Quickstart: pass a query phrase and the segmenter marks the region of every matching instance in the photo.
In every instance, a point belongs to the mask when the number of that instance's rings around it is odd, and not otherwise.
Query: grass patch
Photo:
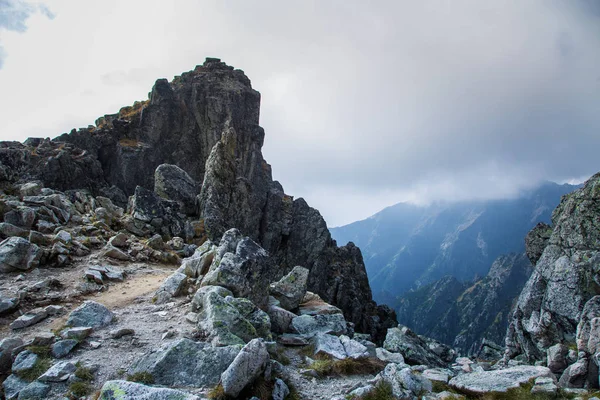
[[[92,387],[89,383],[85,382],[74,382],[70,384],[69,389],[69,397],[73,399],[78,399],[82,397],[86,396],[91,392],[93,388]]]
[[[39,346],[35,346],[31,345],[33,346],[27,346],[26,349],[27,350],[39,356],[39,357],[48,358],[51,356],[51,348],[49,345]]]
[[[120,140],[119,141],[119,145],[123,147],[134,148],[138,147],[140,142],[134,139],[124,138]]]
[[[369,392],[362,396],[347,396],[347,399],[352,400],[394,400],[393,390],[391,384],[387,382],[383,381],[379,381],[376,385],[373,390]]]
[[[360,374],[376,374],[382,371],[385,367],[386,363],[376,358],[366,357],[355,359],[349,358],[341,360],[336,360],[324,358],[319,359],[307,368],[315,370],[320,376],[340,376]]]
[[[145,384],[153,384],[154,382],[154,378],[151,373],[147,372],[148,371],[144,371],[142,372],[137,372],[130,375],[127,375],[127,380],[130,381]]]
[[[94,379],[94,375],[90,368],[88,368],[83,366],[78,362],[76,365],[77,368],[74,374],[78,379],[88,382],[93,380]]]
[[[269,355],[271,356],[271,359],[275,360],[282,364],[282,365],[286,365],[286,366],[291,364],[291,360],[289,358],[285,353],[285,348],[284,348],[280,346],[276,346],[278,347],[274,350],[269,351]]]
[[[314,344],[311,343],[303,347],[299,350],[299,354],[308,357],[314,357],[315,348]]]
[[[229,398],[225,393],[222,385],[219,382],[219,384],[210,390],[207,394],[208,399],[215,400],[228,400]]]
[[[17,373],[18,376],[23,379],[30,382],[35,380],[38,378],[50,368],[52,364],[50,357],[39,356],[36,362],[32,368],[28,370]]]

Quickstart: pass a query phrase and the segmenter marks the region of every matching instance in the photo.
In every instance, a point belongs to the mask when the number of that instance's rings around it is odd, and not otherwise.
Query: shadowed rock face
[[[281,185],[272,179],[271,168],[261,155],[265,132],[259,125],[260,94],[251,87],[250,81],[242,70],[236,70],[217,59],[207,59],[205,63],[169,82],[165,79],[157,80],[147,100],[121,109],[119,113],[98,118],[96,126],[72,131],[53,139],[29,139],[24,143],[0,142],[0,185],[39,180],[46,186],[61,190],[88,189],[94,194],[108,197],[123,207],[138,185],[148,189],[155,188],[154,173],[160,164],[174,164],[190,176],[188,181],[202,183],[195,203],[186,194],[184,205],[196,205],[209,238],[217,243],[227,229],[236,228],[266,249],[280,267],[269,280],[279,279],[298,264],[310,270],[308,289],[319,294],[324,300],[340,307],[349,320],[357,324],[357,330],[372,333],[379,339],[383,338],[386,328],[395,326],[395,315],[388,307],[379,307],[373,302],[360,250],[352,245],[338,248],[320,214],[303,200],[286,195]]]
[[[531,360],[544,359],[547,349],[557,343],[574,344],[577,333],[577,328],[587,302],[600,293],[600,282],[598,273],[600,266],[600,174],[596,174],[585,183],[584,187],[564,197],[552,216],[552,231],[538,260],[533,273],[520,295],[514,312],[511,317],[506,339],[507,353],[509,357],[521,353]],[[528,241],[528,254],[539,254],[537,247],[544,239]],[[539,237],[538,228],[529,236]],[[587,351],[582,347],[579,351]]]

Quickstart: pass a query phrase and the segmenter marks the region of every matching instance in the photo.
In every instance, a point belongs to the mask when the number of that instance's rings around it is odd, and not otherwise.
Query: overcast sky
[[[244,70],[262,95],[261,124],[267,132],[263,153],[287,192],[318,208],[332,227],[362,219],[393,203],[509,197],[543,180],[579,181],[600,170],[600,0],[408,1],[255,1],[47,0],[42,3],[0,0],[0,139],[22,140],[29,136],[54,137],[75,127],[88,126],[98,117],[145,98],[157,77],[171,78],[202,63],[206,56],[219,57],[229,64]]]

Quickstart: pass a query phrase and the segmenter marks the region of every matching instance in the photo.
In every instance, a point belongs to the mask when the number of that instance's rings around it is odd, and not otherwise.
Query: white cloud
[[[196,2],[49,0],[44,3],[57,15],[52,21],[38,13],[28,18],[28,33],[3,32],[2,41],[8,54],[0,76],[0,134],[3,139],[23,139],[28,136],[52,136],[91,123],[99,116],[145,98],[156,78],[173,76],[194,68],[208,56],[220,57],[229,64],[244,69],[262,95],[261,122],[266,131],[265,154],[277,177],[291,194],[304,197],[324,214],[331,226],[352,221],[401,200],[425,201],[508,196],[542,179],[565,181],[594,173],[599,168],[596,151],[600,145],[600,13],[591,1],[544,0],[491,2],[472,1],[391,1],[372,4],[356,1],[212,1]]]

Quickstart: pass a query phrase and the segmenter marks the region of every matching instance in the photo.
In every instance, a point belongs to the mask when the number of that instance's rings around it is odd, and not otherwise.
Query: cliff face
[[[352,245],[338,248],[320,214],[303,200],[286,195],[281,185],[272,179],[271,168],[261,154],[265,131],[259,126],[260,94],[251,87],[250,81],[241,70],[236,70],[217,59],[208,59],[205,63],[169,82],[164,79],[157,80],[147,100],[121,109],[119,113],[99,118],[94,126],[64,134],[52,140],[30,139],[24,143],[0,142],[0,183],[5,186],[13,183],[40,180],[44,186],[61,190],[86,189],[94,194],[108,197],[123,206],[138,186],[153,189],[155,169],[162,164],[173,164],[185,171],[192,180],[202,184],[196,200],[188,210],[188,214],[197,214],[203,221],[207,236],[217,242],[227,229],[235,228],[259,243],[271,254],[278,264],[269,280],[278,279],[298,264],[310,269],[308,288],[342,309],[347,318],[356,324],[357,331],[369,332],[381,340],[387,328],[395,325],[395,315],[389,308],[378,306],[373,302],[360,250]]]
[[[586,325],[595,318],[600,316],[600,311],[595,304],[595,296],[600,295],[600,281],[598,273],[600,269],[600,174],[596,174],[585,183],[584,187],[564,197],[552,216],[551,234],[547,235],[550,227],[541,225],[532,231],[528,237],[528,254],[536,263],[534,271],[520,295],[507,332],[506,343],[508,357],[523,353],[529,360],[537,360],[545,358],[550,347],[559,343],[572,346],[576,341],[580,356],[585,355],[582,363],[586,364],[595,353],[588,351],[587,343],[579,342],[580,336],[585,333]]]
[[[397,310],[399,322],[413,328],[417,332],[451,345],[465,354],[476,355],[484,342],[501,344],[505,334],[509,315],[513,304],[531,273],[532,267],[525,254],[512,254],[499,257],[493,264],[487,276],[471,284],[462,283],[452,277],[447,277],[413,292],[408,293],[400,298]]]

